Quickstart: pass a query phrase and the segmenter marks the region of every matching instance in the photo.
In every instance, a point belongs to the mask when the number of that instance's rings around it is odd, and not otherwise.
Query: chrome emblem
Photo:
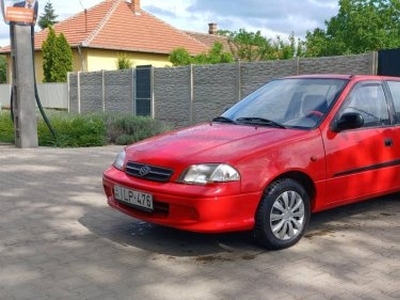
[[[145,176],[150,173],[151,169],[149,166],[145,165],[146,166],[143,166],[139,169],[138,174],[138,175],[142,177]]]

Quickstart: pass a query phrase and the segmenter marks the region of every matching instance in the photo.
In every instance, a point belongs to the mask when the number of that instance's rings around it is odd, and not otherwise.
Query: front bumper
[[[222,183],[203,186],[181,184],[172,182],[164,183],[147,181],[130,177],[115,168],[111,167],[103,173],[103,185],[107,200],[110,206],[132,217],[145,221],[166,226],[195,232],[212,233],[249,230],[253,228],[254,224],[254,217],[262,192],[241,193],[239,182]],[[151,212],[146,212],[122,202],[118,201],[114,198],[114,186],[115,184],[131,189],[152,194],[154,203],[154,210]]]

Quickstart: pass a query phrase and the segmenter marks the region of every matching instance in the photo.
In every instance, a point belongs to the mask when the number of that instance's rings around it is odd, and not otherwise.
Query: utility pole
[[[15,24],[10,24],[12,70],[12,93],[14,125],[15,141],[16,148],[33,148],[38,147],[37,122],[36,112],[33,63],[33,53],[31,41],[31,26],[22,26]]]
[[[35,96],[34,56],[33,39],[32,35],[34,34],[33,27],[36,21],[38,10],[38,0],[15,1],[13,0],[1,0],[1,6],[4,20],[10,27],[11,52],[12,74],[12,112],[14,124],[15,140],[15,146],[19,148],[33,148],[38,147],[37,122]]]

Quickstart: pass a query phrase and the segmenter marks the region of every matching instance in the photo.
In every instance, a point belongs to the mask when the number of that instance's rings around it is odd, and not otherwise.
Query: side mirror
[[[337,120],[333,122],[331,126],[331,130],[334,132],[339,132],[345,130],[352,129],[356,129],[362,127],[364,124],[364,119],[362,115],[358,113],[345,113]]]

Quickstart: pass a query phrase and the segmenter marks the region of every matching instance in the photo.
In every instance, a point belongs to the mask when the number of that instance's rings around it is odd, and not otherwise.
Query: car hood
[[[245,156],[250,155],[256,151],[264,151],[268,148],[283,144],[294,139],[302,139],[310,132],[303,130],[285,129],[214,123],[207,123],[168,133],[145,140],[127,147],[127,156],[128,160],[146,162],[160,165],[171,164],[184,160],[191,163],[212,162],[228,162]]]

